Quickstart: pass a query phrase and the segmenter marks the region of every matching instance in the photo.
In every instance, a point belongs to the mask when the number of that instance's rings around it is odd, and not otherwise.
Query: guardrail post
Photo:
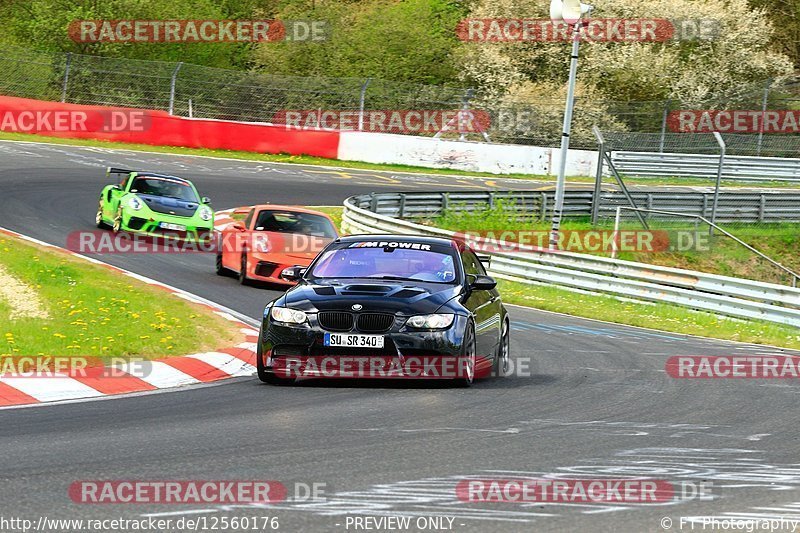
[[[375,193],[370,193],[370,211],[375,212],[377,212],[378,203],[378,199]]]
[[[405,212],[406,196],[404,193],[400,193],[399,212],[398,217],[402,219],[403,217],[404,219]]]
[[[168,110],[169,115],[173,115],[174,108],[175,94],[176,82],[179,70],[180,70],[183,63],[182,62],[178,62],[174,70],[171,78],[170,87],[169,107]]]
[[[546,220],[546,216],[548,204],[548,201],[546,192],[541,192],[540,215],[540,221],[543,222]]]
[[[617,254],[618,248],[618,242],[620,224],[621,212],[621,206],[617,206],[616,210],[614,228],[612,235],[612,247],[611,258],[615,259]]]
[[[766,114],[768,103],[768,98],[770,90],[771,85],[773,80],[771,78],[767,80],[762,101],[762,113],[759,130],[758,136],[757,147],[757,156],[760,156],[761,154],[764,130],[764,121]]]
[[[61,102],[64,103],[66,102],[67,91],[72,58],[72,53],[67,51],[66,55],[65,68],[64,80],[63,78],[62,89]]]
[[[441,213],[443,214],[447,211],[449,203],[449,197],[448,193],[444,192],[442,193],[441,194],[441,204],[442,202]]]
[[[720,133],[715,130],[714,135],[720,147],[720,155],[717,173],[713,204],[712,208],[711,221],[712,225],[716,223],[716,215],[718,204],[719,195],[722,175],[726,152],[726,145]],[[709,235],[713,235],[713,226],[709,226]]]
[[[763,193],[760,196],[758,216],[758,222],[763,223],[765,218],[766,206],[766,197]]]
[[[365,98],[367,90],[372,78],[367,78],[361,86],[360,95],[359,111],[358,128],[359,131],[363,131],[364,118],[365,108]]]
[[[592,199],[591,222],[592,226],[597,224],[599,212],[599,206],[601,199],[602,177],[605,149],[605,142],[602,133],[597,126],[593,126],[592,130],[598,141],[598,162]]]
[[[659,146],[659,153],[663,153],[664,149],[666,133],[666,128],[668,117],[669,109],[672,101],[668,99],[665,104],[662,120],[660,141]]]

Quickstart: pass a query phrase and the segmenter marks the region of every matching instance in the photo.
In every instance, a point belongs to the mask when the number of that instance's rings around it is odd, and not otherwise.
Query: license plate
[[[161,222],[159,225],[160,228],[165,229],[177,231],[185,231],[187,227],[183,225],[164,222]]]
[[[328,333],[324,333],[324,346],[362,348],[384,348],[384,337],[379,335],[342,334]]]

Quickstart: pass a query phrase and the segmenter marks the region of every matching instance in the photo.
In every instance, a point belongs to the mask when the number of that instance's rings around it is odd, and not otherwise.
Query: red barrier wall
[[[155,111],[70,104],[11,97],[0,96],[0,130],[33,133],[66,138],[88,138],[119,142],[138,143],[152,145],[233,150],[262,153],[288,153],[294,155],[308,155],[336,159],[338,154],[339,131],[304,131],[288,130],[283,127],[261,124],[188,118],[172,116],[163,111]],[[125,114],[144,112],[146,116],[144,128],[121,131],[109,131],[100,124],[96,124],[95,131],[54,131],[50,128],[37,128],[31,131],[23,131],[14,126],[12,118],[26,111],[40,114],[59,111],[84,112],[91,118],[86,123],[91,126],[114,112]]]

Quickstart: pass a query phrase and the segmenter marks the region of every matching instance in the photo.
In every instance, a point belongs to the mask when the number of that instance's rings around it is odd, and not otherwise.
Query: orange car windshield
[[[335,239],[337,234],[331,222],[325,217],[318,215],[307,213],[286,211],[266,210],[262,210],[258,215],[254,229],[256,231],[265,231],[283,233],[292,233],[310,235],[331,239]]]

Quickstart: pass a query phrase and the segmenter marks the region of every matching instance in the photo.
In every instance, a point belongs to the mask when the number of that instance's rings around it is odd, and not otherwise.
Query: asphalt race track
[[[250,377],[210,385],[117,399],[0,411],[0,447],[2,454],[0,506],[2,517],[62,518],[278,516],[282,531],[355,531],[349,516],[410,517],[415,530],[418,518],[451,516],[453,531],[661,531],[663,517],[672,518],[671,530],[680,530],[680,518],[800,518],[800,439],[797,383],[777,380],[675,380],[664,374],[664,363],[670,355],[720,355],[778,353],[776,349],[714,341],[602,323],[512,307],[512,352],[518,367],[530,363],[530,374],[483,381],[468,389],[423,383],[306,382],[292,387],[269,387]],[[333,205],[354,194],[379,190],[462,190],[468,188],[543,187],[542,183],[338,170],[60,146],[0,142],[0,225],[63,247],[69,232],[94,229],[93,219],[108,164],[188,176],[218,209],[261,202]],[[643,505],[462,503],[455,497],[456,482],[467,477],[510,478],[516,475],[611,479],[639,475],[679,483],[710,482],[709,495],[676,503]],[[240,479],[278,480],[287,485],[325,483],[325,501],[290,500],[274,506],[231,508],[183,505],[75,505],[66,490],[76,480],[207,480]],[[101,255],[102,260],[195,293],[255,319],[277,292],[238,285],[236,280],[215,276],[211,254],[129,255]]]

